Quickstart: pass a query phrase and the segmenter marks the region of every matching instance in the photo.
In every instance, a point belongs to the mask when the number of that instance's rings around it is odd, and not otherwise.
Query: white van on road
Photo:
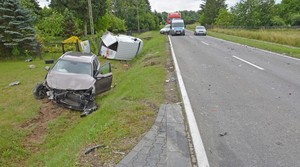
[[[185,35],[185,27],[184,20],[182,19],[173,19],[171,23],[171,26],[170,33],[172,36],[175,35]]]

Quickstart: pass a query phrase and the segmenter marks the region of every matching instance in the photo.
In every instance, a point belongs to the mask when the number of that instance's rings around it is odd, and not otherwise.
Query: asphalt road
[[[186,32],[186,36],[171,36],[171,40],[182,76],[201,135],[207,157],[211,167],[240,167],[244,166],[249,167],[300,167],[300,60],[286,57],[245,46],[228,42],[207,36],[195,36],[190,32]]]

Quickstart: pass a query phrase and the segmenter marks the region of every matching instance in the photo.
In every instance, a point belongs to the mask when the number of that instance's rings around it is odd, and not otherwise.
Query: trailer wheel
[[[46,97],[47,96],[46,91],[47,93],[47,89],[42,83],[38,83],[35,88],[34,87],[33,93],[36,99],[42,99]]]

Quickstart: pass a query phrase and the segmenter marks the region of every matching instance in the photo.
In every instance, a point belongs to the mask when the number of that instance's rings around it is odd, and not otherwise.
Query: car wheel
[[[47,89],[42,83],[38,83],[35,88],[34,87],[33,93],[36,99],[42,99],[46,97],[47,95]]]

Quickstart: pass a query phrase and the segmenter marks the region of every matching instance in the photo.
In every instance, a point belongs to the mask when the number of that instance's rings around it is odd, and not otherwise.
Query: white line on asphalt
[[[170,36],[169,38],[171,50],[172,55],[175,67],[177,78],[180,89],[181,94],[188,123],[195,152],[197,160],[198,166],[199,167],[209,167],[209,163],[207,157],[198,127],[190,102],[182,77],[180,71],[175,54],[173,48]]]
[[[248,64],[261,70],[263,70],[265,69],[254,64],[243,59],[233,55],[233,57]]]
[[[208,43],[201,41],[201,43],[205,44],[206,45],[210,45]]]

